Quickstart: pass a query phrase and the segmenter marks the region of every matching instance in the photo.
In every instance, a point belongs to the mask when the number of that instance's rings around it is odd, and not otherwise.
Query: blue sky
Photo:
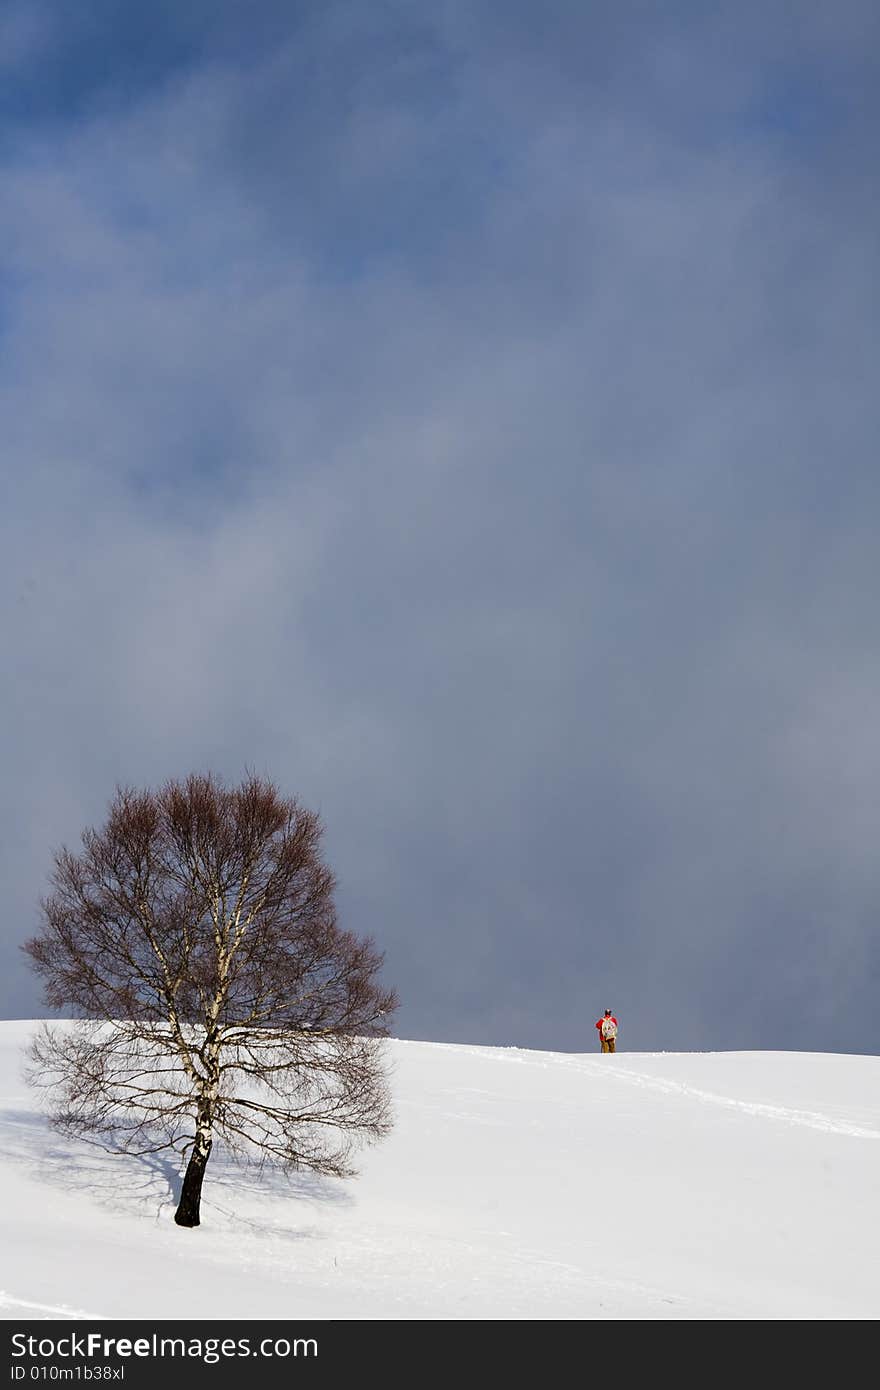
[[[880,649],[877,634],[877,9],[863,3],[729,6],[447,4],[47,5],[7,4],[0,19],[0,403],[4,424],[1,866],[6,895],[0,1012],[12,1018],[41,1010],[17,944],[32,933],[53,849],[101,818],[117,783],[149,784],[208,767],[233,780],[253,767],[322,812],[345,925],[376,936],[401,999],[401,1036],[557,1048],[593,1048],[592,1021],[608,1003],[621,1018],[621,1046],[659,1050],[753,1047],[876,1052]]]

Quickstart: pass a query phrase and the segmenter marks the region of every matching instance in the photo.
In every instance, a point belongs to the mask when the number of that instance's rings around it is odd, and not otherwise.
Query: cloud
[[[376,934],[404,1001],[398,1029],[407,1036],[588,1048],[593,1015],[612,1002],[631,1048],[750,1047],[876,1049],[868,999],[876,981],[871,783],[876,771],[876,408],[869,388],[877,248],[864,212],[872,127],[845,96],[845,77],[862,87],[868,12],[854,7],[833,35],[818,6],[791,42],[774,11],[756,10],[733,34],[723,20],[590,23],[562,7],[554,30],[514,6],[502,32],[477,8],[446,5],[427,23],[407,7],[310,9],[234,59],[228,26],[181,56],[181,37],[123,99],[86,73],[69,111],[23,120],[5,157],[0,401],[7,432],[7,503],[0,525],[8,678],[2,691],[4,876],[10,949],[32,930],[52,847],[101,817],[116,782],[150,783],[208,765],[234,778],[253,765],[322,811],[346,923]],[[2,1010],[13,1016],[36,1012],[34,985],[12,965]]]

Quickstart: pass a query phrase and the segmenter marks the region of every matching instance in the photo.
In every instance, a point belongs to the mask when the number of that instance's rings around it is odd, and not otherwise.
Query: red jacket
[[[611,1022],[617,1027],[618,1023],[617,1019],[612,1015],[603,1015],[603,1017],[599,1018],[594,1026],[599,1030],[601,1037],[601,1029],[606,1017],[609,1017]]]

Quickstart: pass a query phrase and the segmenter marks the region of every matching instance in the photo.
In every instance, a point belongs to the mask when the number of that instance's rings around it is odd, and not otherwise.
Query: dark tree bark
[[[185,1173],[179,1202],[174,1218],[176,1224],[187,1227],[194,1227],[200,1225],[200,1209],[202,1185],[206,1168],[213,1142],[209,1139],[204,1149],[194,1148]]]
[[[77,1014],[79,1022],[45,1026],[31,1044],[31,1080],[51,1093],[53,1121],[68,1134],[86,1134],[134,1154],[171,1149],[190,1156],[175,1219],[179,1225],[199,1225],[202,1182],[215,1138],[240,1159],[344,1176],[351,1173],[350,1151],[387,1133],[392,1124],[381,1049],[397,998],[378,981],[382,960],[372,943],[338,927],[333,900],[334,878],[318,853],[322,829],[318,818],[256,776],[231,789],[212,776],[193,776],[155,791],[118,790],[103,828],[85,831],[78,856],[64,849],[56,855],[51,894],[42,902],[43,928],[24,948],[44,981],[46,1003]]]

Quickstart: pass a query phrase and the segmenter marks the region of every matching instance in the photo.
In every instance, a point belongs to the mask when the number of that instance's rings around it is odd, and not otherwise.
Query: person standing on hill
[[[613,1015],[610,1009],[606,1008],[603,1016],[596,1022],[595,1026],[599,1034],[601,1049],[603,1053],[614,1053],[616,1049],[616,1039],[618,1027],[617,1019]]]

